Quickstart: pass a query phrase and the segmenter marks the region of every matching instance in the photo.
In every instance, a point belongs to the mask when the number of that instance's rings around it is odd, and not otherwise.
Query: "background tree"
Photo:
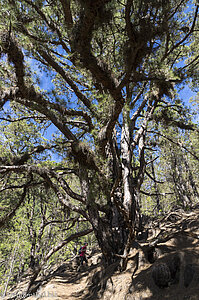
[[[64,206],[57,201],[57,197],[49,188],[45,181],[39,179],[37,175],[16,174],[12,173],[1,177],[1,198],[0,225],[1,229],[0,252],[1,271],[0,274],[0,294],[5,296],[8,288],[25,277],[31,278],[29,288],[34,280],[41,271],[46,275],[53,264],[57,264],[75,254],[72,254],[75,246],[80,248],[78,241],[81,237],[86,235],[92,231],[89,228],[87,220],[82,219],[67,211]],[[29,162],[40,165],[43,158],[47,165],[55,168],[61,168],[63,172],[67,170],[64,163],[60,167],[59,164],[49,160],[50,156],[47,150],[43,152],[44,148],[47,144],[46,140],[42,137],[41,132],[46,129],[43,123],[40,127],[30,121],[28,117],[17,110],[11,114],[16,119],[12,122],[3,117],[1,131],[1,161],[11,166],[22,164],[28,160]],[[75,189],[79,189],[72,178],[71,183]],[[41,149],[43,153],[37,150]]]
[[[151,159],[154,169],[153,173],[150,166],[147,167],[145,179],[141,191],[141,200],[143,211],[147,214],[152,214],[158,211],[158,205],[159,202],[161,207],[160,211],[161,214],[180,207],[185,209],[189,209],[198,203],[198,152],[196,144],[193,148],[193,143],[195,143],[195,138],[199,134],[194,132],[188,132],[175,128],[163,127],[161,123],[159,123],[160,130],[156,130],[156,138],[155,142],[158,147],[156,147],[156,151],[153,151],[153,155]],[[159,200],[158,204],[157,202],[157,195]],[[153,175],[155,173],[155,181]]]
[[[185,60],[196,54],[193,40],[197,29],[198,4],[193,1],[136,0],[114,1],[109,0],[65,1],[61,0],[53,1],[32,0],[15,1],[9,0],[2,3],[1,13],[3,20],[1,27],[1,104],[2,114],[6,114],[4,109],[8,102],[13,103],[29,113],[30,118],[38,122],[37,116],[47,123],[53,124],[59,132],[40,152],[45,151],[48,146],[65,160],[69,164],[70,172],[76,179],[80,187],[78,192],[73,190],[68,182],[68,174],[59,168],[54,168],[50,164],[31,162],[32,152],[28,151],[28,158],[19,163],[2,164],[0,170],[2,177],[16,175],[37,177],[39,181],[44,181],[70,213],[76,213],[89,221],[107,263],[114,262],[120,255],[124,260],[123,268],[134,238],[140,199],[140,190],[144,180],[151,151],[147,148],[155,136],[148,128],[150,124],[154,126],[153,120],[161,106],[159,118],[165,120],[169,127],[176,126],[181,128],[194,130],[195,126],[182,117],[183,113],[177,94],[178,89],[193,77],[192,64],[197,62],[198,56],[187,64]],[[41,90],[44,73],[48,75],[46,84],[47,90]],[[37,66],[37,75],[33,73],[27,63]],[[190,44],[193,51],[189,52]],[[12,113],[9,121],[13,120]]]

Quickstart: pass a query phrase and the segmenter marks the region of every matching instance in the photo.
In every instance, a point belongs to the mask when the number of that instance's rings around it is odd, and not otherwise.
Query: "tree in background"
[[[126,260],[134,238],[139,208],[141,187],[145,178],[147,165],[151,164],[151,142],[156,139],[154,119],[165,120],[169,127],[176,126],[186,130],[195,130],[196,126],[187,119],[177,93],[179,89],[196,75],[192,67],[198,60],[196,47],[193,41],[197,27],[198,4],[193,1],[153,0],[89,0],[85,1],[61,0],[53,1],[32,0],[14,1],[1,1],[1,63],[0,94],[1,114],[8,123],[15,120],[12,112],[7,115],[8,103],[27,113],[32,123],[52,124],[59,132],[49,141],[33,150],[30,144],[25,155],[20,156],[16,162],[15,157],[1,162],[0,171],[3,185],[7,177],[14,175],[19,182],[22,176],[24,192],[36,176],[38,184],[46,184],[50,190],[67,209],[69,214],[75,213],[88,221],[94,232],[107,264],[111,263],[121,257],[125,268]],[[31,159],[35,153],[45,153],[46,150],[56,152],[56,157],[62,160],[61,164],[55,168],[42,157],[40,163]],[[69,182],[70,175],[77,181],[76,191]],[[21,190],[21,203],[26,196]],[[191,54],[188,48],[192,45]]]
[[[0,250],[0,262],[1,266],[0,279],[1,283],[0,288],[0,295],[5,296],[9,287],[18,282],[23,278],[30,278],[29,289],[41,270],[46,276],[53,265],[72,257],[72,253],[76,244],[79,245],[78,240],[92,231],[88,227],[88,221],[71,213],[70,217],[67,209],[58,201],[56,196],[50,189],[44,180],[40,180],[37,175],[25,176],[22,174],[10,174],[2,177],[1,191],[0,224],[1,231]],[[28,117],[23,114],[23,118],[16,109],[15,114],[15,121],[10,123],[3,120],[1,130],[1,144],[0,148],[1,156],[1,162],[3,163],[20,165],[29,156],[29,162],[39,165],[41,160],[45,160],[45,164],[54,168],[59,167],[59,163],[50,161],[50,156],[46,153],[37,151],[40,144],[40,149],[45,146],[46,142],[41,133],[44,126],[43,123],[40,128],[33,123],[27,124]],[[28,154],[28,150],[32,152],[31,159]],[[11,116],[14,117],[14,112]],[[76,186],[74,181],[73,186]]]
[[[156,128],[156,141],[155,139],[156,147],[155,151],[153,147],[153,154],[151,158],[151,165],[147,166],[145,179],[141,191],[141,200],[143,212],[147,214],[152,214],[156,213],[161,214],[165,213],[176,208],[189,209],[198,203],[199,198],[198,189],[198,148],[197,143],[199,133],[194,131],[190,132],[176,128],[172,128],[165,124],[159,121],[158,125],[159,129]],[[150,176],[150,171],[152,168],[151,174]]]

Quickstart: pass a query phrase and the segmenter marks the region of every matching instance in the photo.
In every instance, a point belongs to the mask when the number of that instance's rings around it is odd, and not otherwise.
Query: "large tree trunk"
[[[117,226],[122,218],[120,213],[117,209],[114,204],[111,200],[107,201],[107,204],[104,212],[100,212],[98,206],[95,202],[97,195],[93,195],[92,188],[92,180],[93,179],[89,178],[87,169],[83,166],[80,166],[80,174],[81,182],[82,194],[86,200],[87,204],[87,209],[89,221],[91,224],[98,242],[99,246],[101,249],[106,264],[110,264],[116,261],[118,258],[117,254],[121,254],[123,250],[124,246],[123,234],[121,234],[121,226]],[[124,222],[119,223],[124,225]]]
[[[87,207],[88,211],[89,219],[93,227],[97,239],[105,259],[108,264],[114,262],[119,258],[123,258],[123,268],[125,268],[127,259],[134,237],[134,229],[136,214],[137,191],[136,184],[133,179],[132,168],[131,133],[131,130],[128,121],[128,115],[124,120],[121,141],[122,172],[122,173],[118,175],[117,156],[114,151],[114,139],[107,154],[109,157],[109,168],[110,172],[109,175],[112,181],[112,190],[114,190],[106,207],[106,212],[101,216],[96,205],[94,204],[93,197],[90,187],[90,183],[85,169],[81,172],[82,184],[82,192],[88,203]],[[117,184],[117,177],[119,177],[119,183]],[[114,189],[114,184],[117,187]]]
[[[131,138],[132,130],[130,120],[128,113],[124,112],[123,117],[123,124],[121,140],[121,145],[122,167],[122,178],[124,194],[123,197],[123,204],[126,214],[125,218],[127,233],[123,255],[123,259],[122,268],[124,269],[126,268],[127,260],[128,255],[131,248],[132,242],[134,238],[135,227],[136,207],[136,182],[133,178],[132,165],[132,156],[131,145],[132,141]]]
[[[128,112],[123,113],[123,124],[121,140],[121,152],[120,154],[121,162],[117,162],[118,157],[116,151],[116,146],[114,149],[114,137],[109,145],[106,155],[108,163],[109,175],[109,179],[113,182],[109,186],[110,192],[109,190],[110,200],[108,195],[106,201],[106,209],[102,212],[99,211],[99,207],[95,202],[97,195],[93,195],[92,186],[92,178],[89,177],[87,167],[81,164],[80,169],[80,174],[83,199],[86,199],[88,216],[89,220],[92,225],[95,234],[104,257],[108,264],[113,262],[120,257],[123,259],[123,269],[125,267],[135,234],[136,210],[136,204],[138,200],[140,186],[142,181],[144,166],[143,154],[144,144],[144,137],[140,137],[138,142],[140,158],[139,180],[134,176],[132,168],[132,126]],[[118,172],[118,164],[120,164],[122,171],[119,175]]]
[[[122,179],[123,183],[124,195],[123,203],[125,210],[126,210],[130,225],[132,226],[135,220],[135,210],[136,206],[135,199],[135,182],[133,182],[132,165],[131,136],[131,130],[130,126],[128,122],[128,118],[124,113],[123,120],[123,124],[121,140],[121,145],[122,167]]]

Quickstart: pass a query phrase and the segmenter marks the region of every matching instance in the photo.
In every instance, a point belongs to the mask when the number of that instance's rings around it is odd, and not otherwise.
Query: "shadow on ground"
[[[162,254],[160,258],[153,264],[146,266],[133,277],[127,294],[125,300],[164,300],[168,299],[175,300],[199,300],[199,241],[189,236],[184,232],[176,234],[173,239],[165,244],[157,246]],[[172,261],[175,257],[179,257],[179,265],[177,270],[173,279],[172,278],[168,279],[168,285],[162,287],[158,287],[154,280],[153,275],[154,269],[165,265],[169,267]],[[158,281],[162,281],[160,277]]]

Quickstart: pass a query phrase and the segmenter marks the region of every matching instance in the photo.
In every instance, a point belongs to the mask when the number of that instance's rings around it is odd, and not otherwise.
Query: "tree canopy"
[[[25,202],[29,191],[39,186],[47,188],[56,197],[71,216],[78,215],[91,224],[85,234],[93,230],[107,264],[120,257],[124,259],[123,267],[140,221],[140,210],[143,205],[143,195],[150,197],[155,193],[157,205],[161,205],[156,195],[171,192],[173,182],[163,192],[160,183],[172,177],[181,179],[175,187],[178,203],[186,205],[198,200],[198,186],[189,167],[199,160],[198,149],[194,140],[198,138],[198,126],[194,124],[189,111],[179,97],[180,90],[189,82],[196,90],[198,77],[198,45],[196,41],[198,34],[198,1],[178,0],[60,0],[25,0],[21,1],[1,0],[0,43],[0,118],[2,122],[2,129],[7,128],[2,137],[0,168],[2,198],[9,207],[9,211],[5,209],[0,222],[2,226],[13,216],[20,205]],[[191,192],[195,191],[195,200],[184,199],[179,189],[186,180],[184,171],[177,163],[179,150],[188,158],[183,164],[190,172]],[[171,167],[170,173],[166,179],[158,168],[154,168],[153,164],[166,162],[165,154]],[[193,145],[187,144],[186,136],[187,132]],[[55,134],[50,137],[49,133],[53,127]],[[14,134],[7,130],[14,127]],[[18,193],[14,201],[12,193]]]

